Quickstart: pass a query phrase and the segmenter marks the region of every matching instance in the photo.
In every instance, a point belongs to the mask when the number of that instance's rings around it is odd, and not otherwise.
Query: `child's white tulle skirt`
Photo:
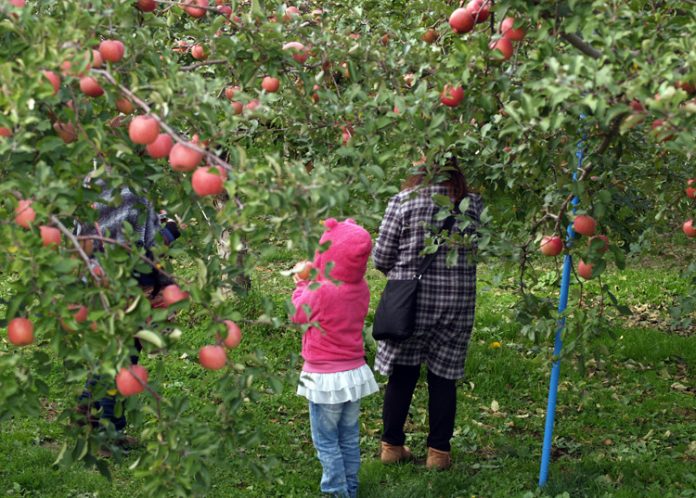
[[[305,397],[313,403],[326,404],[335,404],[358,400],[379,390],[373,374],[369,366],[365,364],[357,368],[343,372],[329,373],[301,372],[297,394]]]

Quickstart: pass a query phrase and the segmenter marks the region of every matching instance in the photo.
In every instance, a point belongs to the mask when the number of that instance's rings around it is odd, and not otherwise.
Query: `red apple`
[[[252,112],[256,110],[256,109],[260,107],[260,101],[257,99],[253,99],[244,106],[244,109],[250,112]]]
[[[143,367],[139,365],[132,365],[128,368],[121,368],[116,376],[116,385],[119,392],[122,396],[127,397],[138,394],[144,391],[149,377],[147,370]]]
[[[564,245],[562,239],[557,236],[544,236],[541,241],[540,250],[543,255],[548,256],[556,256],[560,254],[563,250]]]
[[[101,54],[98,50],[92,49],[91,51],[91,55],[88,55],[91,57],[90,62],[90,66],[93,68],[98,68],[102,67],[103,63],[103,59]]]
[[[199,60],[203,60],[207,59],[208,56],[203,45],[197,44],[198,45],[194,45],[191,49],[191,54],[194,59]]]
[[[17,208],[15,208],[15,222],[19,225],[23,227],[28,229],[35,219],[36,215],[35,211],[31,206],[33,201],[29,199],[22,199],[24,200],[19,200]]]
[[[227,329],[227,335],[223,342],[224,346],[230,349],[236,348],[241,342],[242,338],[242,333],[240,327],[234,322],[230,320],[224,320],[224,324],[226,325]]]
[[[232,8],[228,5],[219,5],[218,8],[218,12],[219,12],[225,17],[229,19],[232,16],[233,12]]]
[[[172,284],[165,287],[162,291],[163,302],[166,307],[186,299],[189,297],[189,293],[181,290],[178,285]]]
[[[433,43],[437,40],[439,36],[437,31],[433,28],[429,28],[421,37],[421,40],[429,44]]]
[[[319,85],[315,84],[313,87],[313,92],[311,97],[313,102],[316,103],[318,103],[320,99],[319,94],[316,92],[320,89]]]
[[[53,94],[56,95],[60,88],[61,79],[56,73],[52,71],[45,70],[41,72],[43,73],[44,77],[48,79],[54,89]]]
[[[225,170],[219,166],[211,167],[207,166],[197,168],[193,174],[191,179],[194,192],[199,196],[218,195],[224,191],[224,182],[227,176]]]
[[[521,41],[524,37],[524,30],[520,28],[514,28],[515,20],[513,17],[506,17],[501,23],[500,28],[500,32],[503,37],[507,38],[512,41]]]
[[[160,133],[154,141],[146,146],[146,151],[150,157],[158,159],[168,157],[173,146],[173,141],[170,135],[166,133]]]
[[[142,115],[134,117],[129,126],[129,136],[132,141],[137,144],[145,144],[145,145],[153,143],[159,137],[160,127],[158,121],[153,117],[146,115]]]
[[[227,355],[225,350],[223,347],[216,345],[208,345],[203,347],[199,351],[199,360],[201,365],[205,368],[211,370],[219,370],[225,366],[227,359]]]
[[[652,122],[651,126],[656,136],[661,139],[662,142],[669,141],[673,139],[674,135],[670,134],[668,130],[670,126],[668,123],[661,119],[656,119]]]
[[[283,44],[282,50],[287,50],[291,52],[293,59],[300,63],[305,63],[309,56],[309,54],[307,49],[302,43],[295,41]]]
[[[203,158],[203,154],[186,144],[176,143],[171,149],[169,155],[169,161],[170,165],[175,171],[186,172],[192,171],[201,161]],[[196,144],[190,141],[190,144],[196,145]]]
[[[237,86],[229,86],[227,87],[226,87],[224,92],[225,96],[228,100],[232,100],[235,96],[237,93],[241,92],[241,87]]]
[[[79,82],[79,86],[81,91],[86,95],[92,97],[98,97],[103,95],[104,91],[97,81],[91,77],[82,77]]]
[[[61,239],[61,233],[59,229],[45,225],[41,225],[39,228],[43,246],[56,246],[60,245]]]
[[[12,130],[10,128],[4,127],[0,127],[0,137],[11,137],[13,134]]]
[[[121,113],[126,114],[130,114],[134,112],[134,106],[131,101],[124,97],[122,97],[117,99],[115,103],[116,107]]]
[[[513,47],[512,42],[507,37],[502,37],[493,41],[489,45],[490,50],[498,50],[502,55],[502,59],[506,60],[510,59],[513,53]]]
[[[597,245],[598,247],[598,252],[603,253],[601,254],[606,253],[609,248],[609,240],[607,236],[605,235],[595,235],[597,236],[593,236],[588,239],[588,246],[592,245],[594,240],[600,240],[603,242],[600,248],[598,243]]]
[[[72,304],[67,306],[70,311],[74,311],[73,317],[77,323],[82,323],[87,320],[89,309],[85,306],[76,304]]]
[[[242,113],[244,107],[242,103],[237,101],[230,102],[232,107],[235,115],[238,115]]]
[[[592,264],[587,264],[581,260],[579,262],[577,271],[578,275],[584,279],[588,280],[592,278],[593,266]]]
[[[451,107],[455,107],[459,105],[464,97],[464,92],[462,86],[454,86],[446,84],[443,89],[440,96],[440,100],[442,104]]]
[[[125,46],[121,41],[117,40],[105,40],[100,43],[99,47],[99,51],[102,57],[105,61],[114,62],[118,62],[123,58],[125,51]]]
[[[153,12],[156,8],[156,1],[154,0],[138,0],[137,4],[137,8],[144,12]]]
[[[585,215],[578,215],[575,219],[573,223],[573,228],[576,233],[587,236],[591,236],[594,235],[596,228],[596,222],[591,216]]]
[[[21,8],[25,7],[26,3],[26,0],[10,0],[11,5],[12,5],[15,7]]]
[[[472,0],[467,4],[466,8],[474,19],[477,24],[485,22],[488,18],[490,14],[490,0]]]
[[[299,16],[301,13],[298,7],[294,6],[288,6],[285,11],[284,15],[283,16],[283,21],[288,22],[292,17]]]
[[[32,322],[25,318],[18,317],[11,320],[8,325],[8,339],[14,346],[23,346],[32,344],[34,338],[33,331],[34,330]]]
[[[696,84],[690,82],[682,81],[678,81],[675,83],[675,87],[684,90],[686,93],[691,94],[696,93]]]
[[[353,130],[351,126],[341,126],[342,136],[342,143],[344,146],[348,144],[351,140],[353,135]]]
[[[305,261],[297,263],[293,269],[298,278],[302,280],[306,280],[310,277],[313,266],[311,262]]]
[[[638,100],[636,99],[632,99],[629,105],[634,112],[638,113],[642,113],[646,110],[642,103]]]
[[[269,93],[274,93],[278,91],[280,83],[279,79],[269,76],[265,76],[262,81],[262,89]]]
[[[696,182],[696,179],[689,179],[687,182],[687,187],[685,190],[686,196],[692,199],[696,198],[696,188],[690,186]]]
[[[464,8],[458,8],[450,14],[449,24],[456,33],[461,34],[466,33],[472,30],[476,22],[470,11]]]
[[[696,237],[696,228],[693,223],[692,219],[686,221],[683,225],[683,231],[687,237],[691,238]]]
[[[53,127],[59,137],[67,144],[74,142],[77,138],[77,133],[72,123],[67,123],[56,121],[53,125]]]
[[[201,7],[209,7],[209,0],[184,0],[183,4],[188,5],[184,9],[186,13],[193,17],[198,18],[205,16],[206,12],[206,8],[198,8]]]

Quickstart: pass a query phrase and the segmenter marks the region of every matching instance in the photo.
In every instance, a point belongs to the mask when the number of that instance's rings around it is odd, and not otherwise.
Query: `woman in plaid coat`
[[[473,258],[475,249],[473,245],[468,248],[460,248],[456,264],[450,267],[446,265],[448,247],[442,247],[432,264],[424,274],[419,287],[414,336],[402,342],[379,341],[375,369],[389,378],[386,390],[383,409],[382,462],[390,463],[412,458],[410,450],[405,445],[404,425],[414,390],[420,374],[420,364],[425,363],[428,369],[429,413],[430,430],[428,440],[427,467],[444,469],[450,467],[450,440],[453,434],[456,403],[456,380],[463,377],[465,360],[474,320],[476,284],[476,264]],[[440,183],[420,186],[424,176],[416,175],[407,181],[405,189],[390,199],[381,226],[373,254],[375,266],[391,279],[412,279],[422,259],[426,236],[442,226],[443,221],[435,221],[435,216],[439,209],[433,200],[433,195],[447,195],[458,205],[464,199],[465,220],[458,219],[452,231],[471,236],[474,245],[482,207],[481,197],[468,191],[465,177],[453,163],[453,168],[446,172],[447,179]]]

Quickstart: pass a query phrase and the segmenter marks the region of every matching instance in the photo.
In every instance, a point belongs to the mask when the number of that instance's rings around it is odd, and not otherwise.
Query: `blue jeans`
[[[346,402],[338,404],[317,404],[309,401],[309,408],[312,438],[323,470],[320,486],[323,493],[353,498],[357,496],[358,486],[358,474],[360,466],[359,423],[360,400],[353,402]]]

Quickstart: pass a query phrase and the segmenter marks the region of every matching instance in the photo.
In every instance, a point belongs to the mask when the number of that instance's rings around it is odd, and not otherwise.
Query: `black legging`
[[[387,385],[384,399],[383,412],[384,431],[381,440],[394,445],[403,445],[405,441],[404,425],[407,417],[414,390],[420,375],[420,365],[415,366],[395,365]],[[427,376],[429,399],[428,405],[429,415],[429,433],[427,442],[428,446],[441,451],[451,451],[450,441],[453,436],[456,407],[456,381],[438,376],[429,371]]]

